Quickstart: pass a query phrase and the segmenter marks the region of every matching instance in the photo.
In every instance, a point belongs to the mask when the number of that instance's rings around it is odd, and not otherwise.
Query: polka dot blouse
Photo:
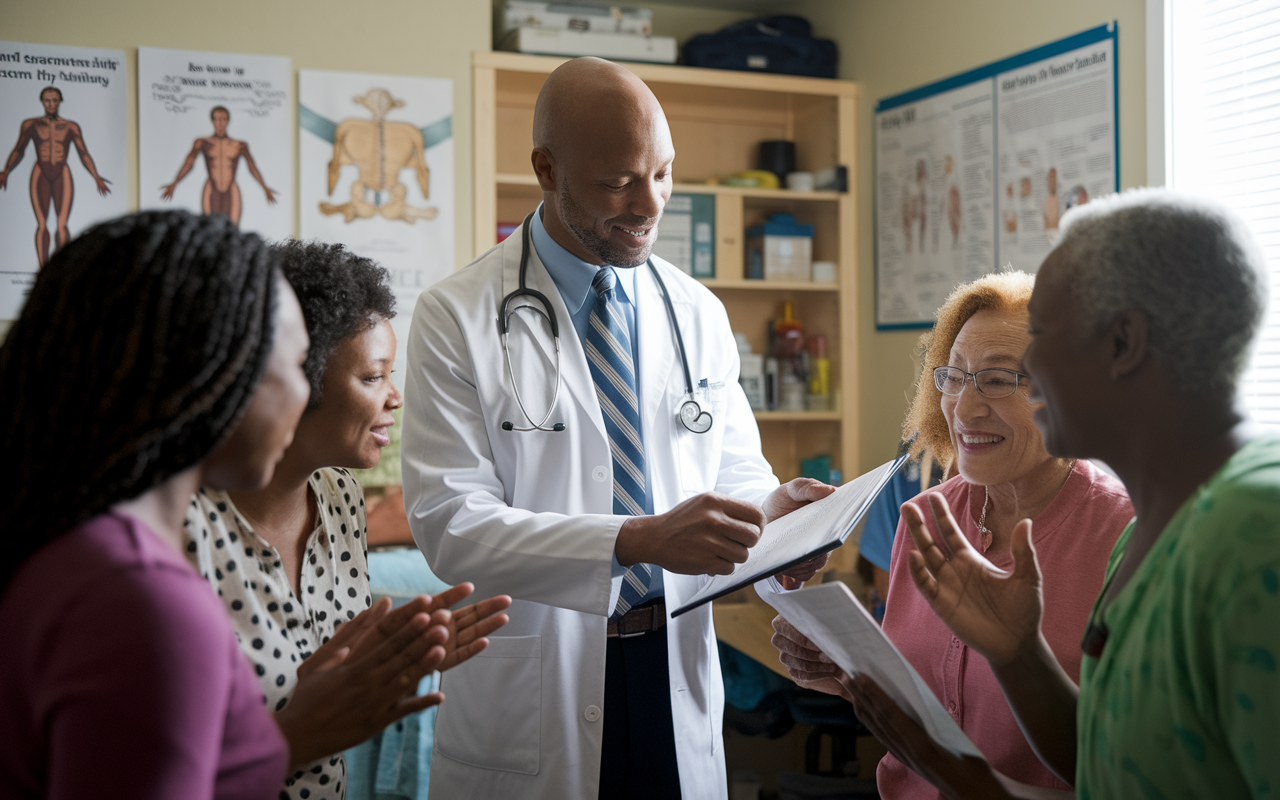
[[[308,482],[319,507],[318,525],[308,538],[301,572],[300,597],[295,595],[276,548],[258,537],[224,492],[200,489],[188,508],[183,531],[186,557],[216,590],[228,612],[239,644],[258,678],[268,708],[278,711],[286,705],[295,685],[297,666],[333,635],[338,624],[347,621],[371,605],[367,563],[366,514],[361,487],[345,469],[326,468],[313,473]],[[287,777],[279,798],[314,800],[341,800],[345,797],[346,765],[340,753],[307,764]]]

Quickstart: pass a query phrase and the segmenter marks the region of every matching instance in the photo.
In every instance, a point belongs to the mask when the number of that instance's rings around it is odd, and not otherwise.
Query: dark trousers
[[[599,798],[603,800],[661,800],[681,797],[671,707],[671,697],[668,667],[667,627],[635,637],[607,639],[607,653],[603,740]]]

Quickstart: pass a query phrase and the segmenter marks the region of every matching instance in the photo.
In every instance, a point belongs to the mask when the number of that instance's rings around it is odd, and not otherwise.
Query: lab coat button
[[[585,719],[589,722],[595,722],[599,720],[601,716],[601,707],[594,705],[590,705],[585,709],[584,714]]]
[[[592,471],[592,478],[597,482],[604,482],[607,477],[607,469],[603,466],[597,466]]]

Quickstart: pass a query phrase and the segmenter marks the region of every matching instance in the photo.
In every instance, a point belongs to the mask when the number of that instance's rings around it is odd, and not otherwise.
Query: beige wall
[[[861,463],[875,464],[893,454],[917,367],[912,356],[917,332],[874,332],[872,192],[872,111],[875,101],[1117,18],[1120,24],[1121,186],[1142,185],[1146,175],[1145,133],[1144,0],[1080,0],[1062,5],[1018,0],[794,0],[777,5],[810,17],[818,34],[837,40],[841,51],[840,76],[862,84],[858,149],[861,408]],[[470,52],[490,48],[492,0],[377,0],[360,4],[323,0],[301,4],[264,0],[221,0],[216,13],[196,14],[195,6],[150,0],[67,0],[55,7],[35,2],[6,2],[0,14],[0,35],[10,40],[120,48],[127,53],[130,89],[130,175],[136,177],[136,48],[140,45],[290,55],[295,67],[447,77],[454,80],[454,106],[458,263],[469,261],[472,230]],[[647,3],[654,10],[655,34],[674,36],[682,43],[694,33],[715,30],[752,13]],[[137,207],[137,179],[130,179],[130,207]]]
[[[836,40],[840,48],[839,77],[861,83],[858,132],[859,252],[861,404],[861,463],[867,467],[893,456],[918,367],[912,354],[919,331],[876,333],[874,325],[874,243],[872,193],[872,114],[876,101],[1114,20],[1119,21],[1120,180],[1122,188],[1144,184],[1146,176],[1145,78],[1145,0],[1076,0],[1070,3],[1027,2],[1023,0],[797,0],[791,8],[811,19],[818,35]]]

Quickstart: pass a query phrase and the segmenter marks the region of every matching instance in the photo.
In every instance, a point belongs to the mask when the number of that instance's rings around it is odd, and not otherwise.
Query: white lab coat
[[[503,421],[527,427],[514,395],[496,324],[501,298],[517,288],[522,229],[475,261],[424,292],[417,302],[409,338],[403,437],[404,496],[412,534],[437,575],[451,583],[473,581],[477,599],[504,593],[515,597],[508,622],[483,653],[444,675],[431,773],[433,798],[594,799],[598,794],[605,678],[606,623],[622,581],[611,577],[612,556],[622,517],[612,515],[612,459],[589,367],[561,295],[531,246],[527,284],[549,298],[559,324],[563,386],[550,422],[565,422],[564,432],[504,432]],[[660,513],[701,492],[715,490],[759,504],[779,484],[761,454],[758,429],[737,381],[740,363],[724,307],[706,288],[655,256],[671,297],[687,351],[698,399],[715,417],[710,433],[694,435],[679,425],[675,414],[686,393],[683,374],[659,289],[647,267],[639,270],[636,283],[642,413],[654,511]],[[727,792],[722,736],[723,691],[710,605],[669,621],[669,670],[679,773],[684,798],[724,798]],[[523,399],[536,422],[546,412],[554,389],[555,355],[547,324],[529,311],[512,318],[508,347]],[[705,582],[705,577],[664,574],[667,611],[677,608]]]

